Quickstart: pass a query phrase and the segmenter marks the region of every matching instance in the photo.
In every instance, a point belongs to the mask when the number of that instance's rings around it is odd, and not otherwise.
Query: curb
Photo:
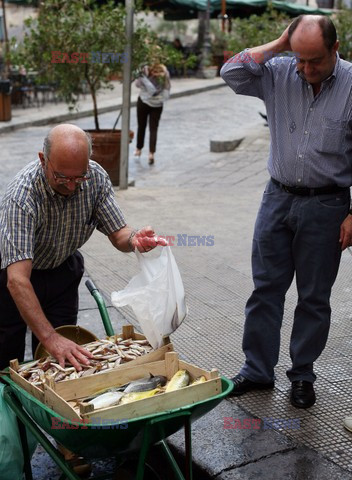
[[[11,132],[20,129],[35,126],[40,126],[60,123],[65,121],[74,120],[86,117],[93,116],[93,109],[87,109],[82,111],[73,113],[68,112],[55,116],[47,117],[32,121],[24,121],[20,123],[12,125],[0,125],[0,134]],[[224,81],[222,84],[210,85],[193,89],[190,89],[174,93],[170,95],[170,99],[201,93],[223,87],[227,86]],[[104,107],[98,109],[98,115],[121,110],[122,106],[122,102],[118,104]],[[130,102],[132,107],[136,106],[138,100],[134,100]]]

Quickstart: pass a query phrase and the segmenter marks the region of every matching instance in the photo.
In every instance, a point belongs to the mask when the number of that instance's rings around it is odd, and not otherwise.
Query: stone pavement
[[[12,131],[20,128],[52,124],[73,120],[93,115],[92,102],[89,93],[80,96],[79,101],[74,110],[70,111],[65,103],[59,102],[58,103],[48,102],[37,107],[34,101],[33,106],[26,108],[16,106],[12,107],[12,117],[11,121],[5,122],[0,122],[0,133]],[[172,80],[172,89],[171,98],[187,95],[224,86],[224,82],[219,78],[211,79],[180,78]],[[112,81],[113,90],[107,89],[98,92],[97,97],[97,102],[99,114],[119,110],[122,106],[122,84],[118,81]],[[132,106],[134,106],[138,97],[138,90],[132,82],[131,99]],[[112,128],[114,123],[108,128]]]
[[[224,375],[233,376],[244,362],[241,347],[244,306],[252,287],[249,269],[251,236],[255,215],[266,180],[265,161],[268,145],[268,131],[258,125],[255,136],[248,136],[238,150],[229,154],[205,154],[192,160],[193,164],[182,170],[171,179],[170,169],[158,172],[156,186],[153,177],[139,182],[136,175],[136,188],[118,193],[119,203],[136,225],[143,225],[146,219],[162,233],[175,237],[174,253],[185,285],[190,312],[187,319],[171,337],[175,347],[187,361],[208,368],[217,367]],[[350,318],[346,313],[352,305],[346,290],[350,275],[348,268],[350,257],[345,253],[340,276],[335,289],[334,316],[330,340],[318,364],[317,404],[307,411],[294,409],[289,402],[289,382],[285,374],[289,361],[289,342],[295,298],[294,288],[287,295],[280,361],[276,370],[277,380],[274,392],[253,392],[237,399],[227,400],[195,425],[193,439],[193,460],[204,469],[204,476],[198,478],[241,479],[261,478],[268,479],[329,479],[334,477],[352,479],[350,456],[351,435],[341,427],[344,416],[350,413],[352,407],[348,387],[351,382],[349,361],[342,350],[347,341],[339,336],[349,328]],[[83,248],[87,270],[105,293],[123,288],[138,269],[134,255],[117,256],[97,233]],[[262,419],[261,430],[247,429],[224,429],[224,417],[235,419],[258,418]],[[206,236],[214,235],[214,246],[181,246],[179,234]],[[264,418],[281,419],[298,422],[300,429],[278,427],[271,430]],[[177,451],[183,451],[183,438],[181,432],[170,439]],[[127,318],[136,325],[133,317],[128,310],[123,310]],[[341,296],[344,304],[341,312]]]
[[[206,368],[218,367],[223,375],[234,376],[243,362],[241,343],[244,305],[252,287],[250,272],[250,246],[255,217],[267,177],[266,166],[269,136],[257,113],[263,106],[257,99],[236,97],[227,88],[215,90],[168,102],[161,120],[155,167],[147,167],[145,154],[139,163],[130,160],[130,172],[134,177],[136,186],[125,191],[117,191],[118,200],[130,224],[139,227],[148,223],[153,225],[158,233],[175,237],[173,249],[184,282],[190,315],[172,337],[176,349],[186,360]],[[288,395],[289,383],[284,373],[289,364],[288,344],[296,295],[293,287],[288,293],[282,332],[282,347],[278,366],[276,387],[273,392],[252,392],[242,397],[226,401],[193,425],[193,461],[203,471],[195,478],[242,479],[262,478],[267,479],[352,479],[352,466],[350,448],[351,434],[342,428],[343,417],[352,412],[352,403],[349,395],[352,371],[349,360],[351,341],[351,278],[349,253],[345,251],[332,299],[333,314],[331,333],[326,349],[317,363],[317,404],[306,412],[290,407]],[[121,290],[138,270],[135,255],[116,252],[103,236],[96,232],[82,250],[85,257],[87,272],[108,300],[112,291]],[[79,323],[98,334],[103,335],[100,317],[93,300],[82,286]],[[209,141],[213,136],[237,134],[239,129],[246,134],[245,140],[234,153],[209,153]],[[119,330],[124,317],[136,326],[135,318],[127,308],[117,312],[109,303],[114,329]],[[179,238],[214,237],[214,245],[184,246]],[[294,419],[299,429],[271,427],[267,419]],[[224,417],[233,419],[232,424],[242,425],[244,419],[250,419],[250,429],[225,429]],[[183,448],[182,435],[176,434],[170,440],[174,449],[182,454]],[[110,124],[115,114],[105,114],[102,119],[103,124]],[[91,122],[90,118],[79,120],[79,125],[87,129]],[[260,429],[254,429],[256,417],[261,419]],[[135,129],[135,116],[133,111],[132,120]],[[52,479],[57,479],[53,470]]]

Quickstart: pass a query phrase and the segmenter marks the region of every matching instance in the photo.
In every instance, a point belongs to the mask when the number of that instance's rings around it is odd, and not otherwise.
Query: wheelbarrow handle
[[[89,279],[87,280],[86,280],[85,284],[90,293],[93,294],[94,289],[95,290],[99,291],[98,290],[93,281]]]
[[[104,327],[107,335],[109,336],[113,336],[114,332],[104,300],[98,289],[92,281],[89,278],[85,283],[85,284],[91,294],[94,298],[98,306],[99,311],[101,315]]]

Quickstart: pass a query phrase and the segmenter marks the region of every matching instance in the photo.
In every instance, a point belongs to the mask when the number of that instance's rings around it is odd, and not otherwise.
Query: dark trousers
[[[152,107],[142,102],[139,96],[137,103],[137,119],[138,123],[137,142],[137,148],[141,150],[144,146],[144,142],[145,134],[148,118],[149,115],[149,129],[150,133],[149,142],[149,149],[150,153],[155,153],[156,150],[157,134],[158,127],[163,107]]]
[[[57,268],[44,270],[32,270],[31,282],[45,315],[54,328],[64,325],[75,325],[77,321],[78,307],[78,288],[84,272],[84,263],[82,255],[77,251]],[[7,270],[3,268],[0,272],[0,369],[7,367],[10,360],[17,358],[21,362],[24,358],[25,346],[26,324],[22,318],[7,288]],[[39,342],[36,337],[32,334],[32,349],[33,355]]]
[[[313,371],[313,364],[325,347],[330,326],[330,294],[338,271],[341,254],[341,246],[339,242],[340,226],[348,214],[349,206],[349,189],[340,193],[307,197],[286,193],[270,180],[265,191],[255,225],[252,254],[252,268],[254,284],[254,290],[246,305],[246,318],[243,341],[243,349],[246,356],[246,361],[240,373],[251,381],[266,383],[274,380],[274,368],[278,361],[280,345],[280,332],[284,309],[285,295],[295,275],[298,295],[298,300],[294,315],[290,346],[290,355],[293,366],[286,372],[290,381],[301,380],[313,382],[316,377]]]

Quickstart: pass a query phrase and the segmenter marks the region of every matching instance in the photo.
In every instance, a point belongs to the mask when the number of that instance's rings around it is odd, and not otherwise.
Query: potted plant
[[[111,79],[122,72],[126,42],[125,29],[125,8],[121,4],[116,5],[111,0],[101,6],[92,0],[47,0],[42,2],[37,19],[30,19],[25,23],[28,29],[22,44],[11,51],[10,58],[12,63],[20,64],[37,71],[39,84],[55,85],[56,91],[68,104],[70,109],[75,108],[84,83],[92,98],[95,126],[95,130],[90,132],[93,138],[94,153],[92,158],[100,163],[109,173],[115,186],[119,183],[120,130],[101,130],[99,124],[97,100],[97,92],[103,88],[112,88]],[[133,40],[132,68],[136,69],[152,60],[159,39],[139,20],[135,30]],[[168,54],[161,50],[163,58]],[[112,152],[116,158],[110,157]]]
[[[213,57],[209,56],[202,61],[201,72],[202,78],[208,79],[212,79],[215,78],[218,72],[218,66],[214,64]]]
[[[212,40],[211,43],[211,51],[214,64],[217,66],[217,75],[220,75],[220,71],[225,59],[228,54],[228,33],[221,30],[217,22],[213,22],[211,25]]]

